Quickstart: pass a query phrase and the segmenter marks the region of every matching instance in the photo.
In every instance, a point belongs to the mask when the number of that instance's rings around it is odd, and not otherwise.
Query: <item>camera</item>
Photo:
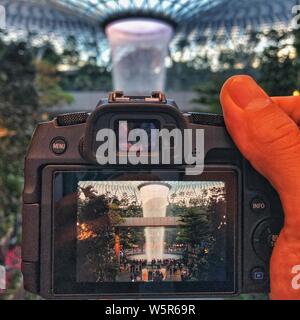
[[[121,92],[113,92],[108,99],[102,99],[92,113],[78,113],[58,115],[54,120],[39,124],[34,133],[25,161],[25,182],[23,196],[23,209],[22,269],[25,289],[51,299],[76,298],[185,298],[234,296],[243,293],[269,293],[269,265],[272,249],[283,224],[283,212],[279,197],[268,181],[252,168],[249,162],[240,154],[227,132],[221,115],[202,113],[181,113],[175,102],[166,98],[162,92],[154,92],[148,96],[126,96]],[[191,137],[199,130],[204,133],[202,142],[203,170],[192,174],[187,174],[187,169],[192,165],[187,161],[178,161],[176,146],[185,147],[188,143],[194,157],[198,156],[197,141],[184,139],[177,145],[172,137],[167,145],[160,138],[160,132],[171,132],[175,130],[192,132]],[[132,130],[139,133],[144,132],[148,143],[147,147],[138,148],[129,141],[128,136]],[[126,161],[130,152],[144,160],[139,163]],[[170,150],[169,162],[165,163],[159,154]],[[114,140],[122,141],[116,146],[111,146]],[[100,137],[104,129],[107,137]],[[105,164],[104,158],[112,160]],[[151,156],[155,161],[147,161]]]

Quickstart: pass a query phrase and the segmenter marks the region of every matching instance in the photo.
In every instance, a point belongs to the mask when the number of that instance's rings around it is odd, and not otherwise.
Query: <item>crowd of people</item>
[[[192,265],[186,266],[182,259],[154,259],[148,263],[146,259],[129,259],[123,258],[120,264],[120,271],[123,272],[129,273],[130,277],[130,281],[134,282],[139,281],[143,281],[143,269],[147,269],[147,280],[152,281],[157,283],[166,280],[174,281],[176,278],[176,281],[186,281],[191,279],[192,269]]]

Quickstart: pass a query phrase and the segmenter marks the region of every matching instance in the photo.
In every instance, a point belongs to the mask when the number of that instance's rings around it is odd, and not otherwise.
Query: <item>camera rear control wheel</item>
[[[258,225],[255,229],[255,230],[252,237],[252,243],[254,250],[257,255],[261,260],[266,262],[269,261],[274,246],[279,234],[280,230],[279,226],[278,225],[274,219],[267,219],[258,224]]]

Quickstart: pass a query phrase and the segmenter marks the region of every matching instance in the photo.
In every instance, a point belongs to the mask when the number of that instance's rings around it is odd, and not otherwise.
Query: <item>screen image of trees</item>
[[[200,195],[195,196],[192,191],[188,189],[184,192],[170,192],[166,215],[176,217],[180,223],[173,227],[165,227],[164,252],[168,258],[159,261],[144,261],[140,258],[145,252],[145,240],[144,227],[119,227],[126,218],[134,217],[143,218],[143,213],[141,203],[137,198],[125,192],[121,196],[109,192],[99,194],[93,186],[79,188],[77,235],[77,282],[101,282],[128,281],[132,280],[131,274],[125,275],[121,273],[132,272],[132,264],[137,263],[142,265],[139,270],[143,268],[154,269],[159,269],[170,263],[171,259],[188,275],[180,280],[191,281],[226,281],[226,237],[227,221],[226,203],[225,182],[222,186],[218,187],[202,188]],[[115,253],[118,249],[120,252],[119,256]],[[116,243],[116,233],[118,237],[118,243]],[[167,275],[164,280],[169,280]]]

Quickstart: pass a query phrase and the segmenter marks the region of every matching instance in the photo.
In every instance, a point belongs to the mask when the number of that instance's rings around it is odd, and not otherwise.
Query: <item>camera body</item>
[[[192,113],[182,114],[174,102],[165,98],[164,94],[156,92],[147,97],[124,96],[121,92],[113,92],[108,99],[102,99],[92,114],[80,113],[61,115],[51,121],[39,124],[34,133],[25,162],[25,183],[23,195],[23,210],[22,268],[25,289],[47,298],[105,298],[172,297],[229,296],[245,293],[269,293],[269,265],[272,248],[283,224],[283,212],[278,195],[266,179],[256,172],[236,148],[226,130],[222,116],[202,113]],[[101,165],[97,162],[97,152],[99,145],[97,134],[101,128],[108,128],[122,136],[120,121],[127,120],[130,128],[146,128],[204,130],[204,173],[188,177],[185,172],[186,164],[142,164],[134,165],[119,161],[115,164]],[[111,221],[117,215],[121,215],[122,222]],[[119,160],[122,156],[122,150],[116,150],[116,156]],[[124,135],[129,132],[125,127]]]

